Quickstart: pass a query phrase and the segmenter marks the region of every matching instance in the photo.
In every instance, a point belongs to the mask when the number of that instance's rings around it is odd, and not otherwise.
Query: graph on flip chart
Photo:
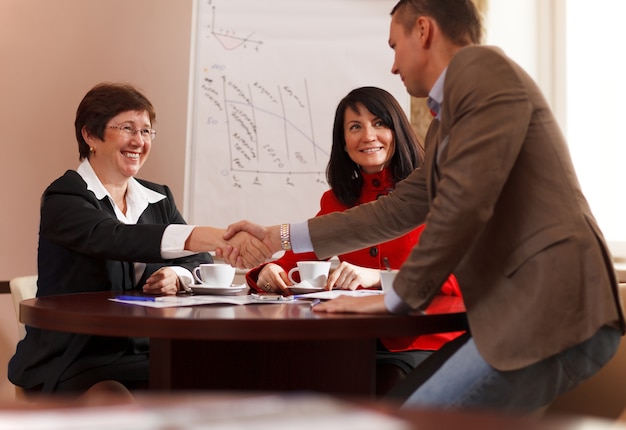
[[[195,4],[190,93],[190,111],[185,213],[189,223],[224,226],[243,218],[263,224],[306,220],[316,214],[322,193],[328,189],[325,172],[330,153],[335,109],[342,97],[356,87],[370,85],[382,87],[395,95],[408,112],[409,98],[400,79],[391,74],[393,52],[388,45],[389,13],[396,0],[197,0]]]

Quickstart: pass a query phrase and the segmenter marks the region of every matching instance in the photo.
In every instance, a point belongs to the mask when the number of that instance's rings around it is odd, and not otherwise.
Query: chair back
[[[19,338],[22,339],[25,337],[26,333],[24,324],[19,321],[19,303],[23,300],[36,297],[38,275],[30,275],[28,276],[23,276],[14,278],[9,281],[10,289],[15,311],[19,334]]]

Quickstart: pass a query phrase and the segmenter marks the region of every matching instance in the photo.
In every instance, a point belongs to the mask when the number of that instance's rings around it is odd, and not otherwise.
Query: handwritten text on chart
[[[202,98],[209,113],[203,122],[205,126],[213,129],[214,133],[207,132],[207,136],[223,134],[227,137],[230,154],[230,167],[233,172],[275,173],[295,175],[300,174],[323,173],[329,150],[320,148],[315,142],[306,79],[298,85],[267,84],[257,80],[250,82],[238,82],[224,74],[211,75],[212,70],[225,71],[227,67],[216,65],[206,69],[202,85]]]

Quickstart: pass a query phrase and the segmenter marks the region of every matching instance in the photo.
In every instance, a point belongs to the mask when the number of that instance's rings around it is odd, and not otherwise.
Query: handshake
[[[283,249],[282,242],[289,239],[281,236],[281,225],[265,227],[246,221],[240,221],[231,225],[225,230],[221,230],[222,234],[221,239],[226,245],[215,248],[217,257],[222,258],[230,265],[241,268],[250,268],[259,265],[276,252]],[[370,295],[361,297],[342,296],[317,305],[313,308],[315,312],[334,312],[365,313],[388,314],[383,295]]]
[[[197,252],[215,250],[216,256],[232,266],[240,268],[253,268],[264,262],[276,252],[282,249],[279,225],[269,227],[265,227],[246,221],[241,221],[228,226],[227,230],[210,227],[196,227],[188,238],[185,248]]]

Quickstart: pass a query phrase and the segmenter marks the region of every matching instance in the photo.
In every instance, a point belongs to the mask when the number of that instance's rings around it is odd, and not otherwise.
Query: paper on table
[[[249,295],[230,296],[216,295],[199,295],[197,296],[170,296],[154,297],[155,301],[149,300],[127,300],[115,298],[109,298],[110,301],[147,307],[160,308],[190,306],[212,304],[229,304],[236,305],[257,304],[288,303],[295,303],[295,300],[258,300]]]
[[[115,298],[110,298],[109,300],[116,302],[147,307],[158,308],[189,306],[212,304],[221,304],[244,305],[254,303],[254,304],[297,303],[297,300],[261,300],[255,299],[250,295],[227,296],[219,295],[198,295],[196,296],[171,296],[155,297],[154,301],[150,300],[127,300]],[[337,290],[317,292],[294,295],[293,297],[297,299],[320,299],[324,300],[333,299],[342,295],[353,296],[360,297],[358,296],[380,295],[384,293],[380,290],[373,290],[363,289],[361,290]]]
[[[360,290],[336,290],[317,292],[303,294],[299,294],[294,297],[297,299],[323,299],[321,300],[333,299],[342,295],[357,297],[362,296],[379,295],[383,294],[382,290],[376,290],[362,289]]]
[[[111,298],[109,300],[116,302],[148,307],[157,308],[188,306],[210,304],[226,304],[243,305],[248,303],[252,303],[252,299],[248,298],[248,296],[229,296],[207,295],[203,295],[201,296],[170,296],[156,297],[154,301],[122,300],[124,299]]]

